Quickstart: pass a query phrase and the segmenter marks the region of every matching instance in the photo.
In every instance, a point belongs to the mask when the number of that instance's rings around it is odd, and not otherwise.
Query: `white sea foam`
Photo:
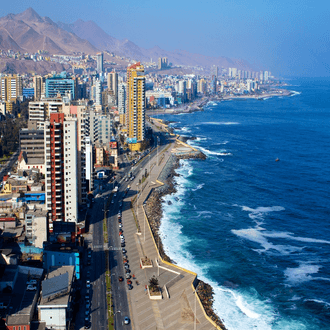
[[[195,140],[191,140],[197,142],[205,141],[208,139],[205,137],[196,137],[196,139]]]
[[[213,213],[210,211],[201,211],[197,212],[198,214],[197,218],[198,217],[199,219],[202,215],[203,218],[211,218],[211,217]]]
[[[195,188],[192,189],[192,191],[196,191],[203,188],[204,184],[203,182],[202,184],[200,184]]]
[[[194,125],[198,126],[197,125],[199,126],[200,125],[238,125],[241,123],[235,122],[202,122]]]
[[[219,104],[213,101],[209,101],[206,105],[207,106],[216,106]]]
[[[208,155],[226,156],[229,156],[233,154],[225,152],[211,151],[205,148],[198,145],[193,146],[199,149],[204,153]]]
[[[270,251],[272,254],[276,251],[282,255],[286,255],[290,254],[294,252],[299,252],[303,250],[303,247],[298,247],[287,245],[276,245],[270,242],[267,238],[267,234],[263,228],[248,228],[250,229],[232,230],[230,231],[237,236],[253,242],[257,243],[261,245],[263,249],[253,249],[258,253]]]
[[[293,93],[289,96],[293,97],[292,96],[300,95],[302,93],[300,92],[294,91],[290,91]]]
[[[288,284],[293,286],[298,285],[304,282],[310,281],[319,278],[316,278],[310,275],[316,274],[320,271],[319,270],[322,266],[305,263],[301,263],[298,268],[288,268],[284,271],[284,275],[285,275],[287,279],[286,280]]]
[[[261,330],[303,330],[304,326],[296,327],[294,322],[284,320],[280,322],[275,327],[276,316],[270,301],[264,301],[256,297],[258,293],[254,294],[237,289],[230,289],[209,279],[209,269],[214,265],[211,263],[202,265],[194,261],[194,256],[186,250],[186,246],[191,243],[190,239],[183,235],[180,220],[181,215],[180,210],[184,202],[184,197],[191,184],[188,177],[193,173],[193,169],[188,161],[183,160],[180,167],[176,172],[182,175],[175,178],[177,185],[177,193],[164,197],[164,210],[160,228],[160,233],[167,255],[179,265],[184,268],[197,272],[198,278],[212,286],[214,290],[214,307],[215,311],[222,319],[228,330],[248,330],[252,329]],[[209,215],[211,212],[202,212],[198,212],[199,216]],[[171,200],[172,204],[167,206],[167,200]],[[198,244],[202,243],[194,240],[194,244]],[[193,209],[197,209],[195,205]]]
[[[191,132],[191,131],[189,127],[185,127],[185,126],[181,128],[181,131],[186,132],[186,133]]]
[[[330,303],[326,302],[322,300],[314,299],[304,299],[305,303],[307,301],[316,302],[316,303],[324,305],[325,307],[329,309],[330,307]]]

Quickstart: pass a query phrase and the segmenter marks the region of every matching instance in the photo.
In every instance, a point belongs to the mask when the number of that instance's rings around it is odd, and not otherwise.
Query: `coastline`
[[[163,210],[164,204],[162,198],[167,195],[172,194],[176,192],[176,184],[174,181],[175,176],[176,177],[180,175],[175,172],[180,166],[179,159],[187,159],[187,157],[178,157],[172,154],[157,179],[165,184],[164,185],[153,190],[148,199],[145,205],[145,210],[154,239],[158,242],[159,253],[163,260],[175,264],[177,263],[169,258],[171,257],[166,254],[162,240],[159,234],[160,227],[163,216]],[[221,320],[220,316],[215,313],[213,305],[214,303],[214,291],[211,285],[200,280],[197,275],[195,289],[202,304],[205,312],[212,321],[223,330],[227,330],[225,326]],[[189,157],[189,159],[198,158],[203,159],[202,155],[194,157]]]
[[[163,109],[148,110],[147,115],[150,116],[170,114],[174,115],[191,113],[199,111],[204,111],[205,105],[209,102],[217,102],[235,100],[257,100],[261,101],[266,100],[270,98],[277,97],[287,97],[291,96],[295,94],[295,92],[285,89],[278,89],[258,94],[233,95],[225,95],[220,97],[218,96],[212,96],[204,97],[201,99],[196,100],[192,103],[183,105],[175,108]]]
[[[164,245],[160,236],[159,233],[163,216],[163,210],[166,205],[163,200],[164,196],[176,193],[176,188],[175,177],[181,176],[176,171],[180,166],[179,159],[185,159],[204,158],[202,157],[192,157],[187,155],[178,157],[172,154],[172,155],[164,167],[158,178],[164,185],[155,189],[149,197],[145,209],[149,222],[152,233],[156,241],[159,242],[159,253],[164,260],[180,266],[166,254]],[[199,279],[197,273],[196,281],[193,286],[198,294],[199,299],[203,306],[205,312],[213,322],[215,322],[221,329],[226,330],[227,329],[221,319],[221,315],[217,314],[214,307],[214,288],[209,284]],[[296,93],[285,89],[285,93],[264,93],[260,99],[261,95],[255,96],[257,95],[228,96],[222,99],[210,98],[204,99],[203,105],[205,105],[209,102],[218,102],[230,100],[247,100],[251,99],[260,100],[265,100],[271,97],[277,97],[290,96]],[[161,124],[163,130],[170,132],[167,121],[150,117],[150,119],[156,119],[153,124]],[[165,112],[162,114],[173,114],[188,113],[205,110],[202,108],[192,109],[188,112],[187,111]],[[194,140],[196,137],[190,137],[188,138],[180,135],[180,133],[176,135],[177,140],[185,142],[188,140]]]

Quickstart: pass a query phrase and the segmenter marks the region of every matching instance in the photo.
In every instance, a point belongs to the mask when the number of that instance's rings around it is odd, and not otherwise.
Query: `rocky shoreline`
[[[159,235],[159,230],[163,213],[162,197],[176,192],[175,184],[173,178],[178,175],[175,170],[180,166],[178,157],[171,155],[171,156],[160,174],[158,179],[165,184],[164,185],[153,190],[146,203],[145,209],[154,238],[156,242],[159,242],[159,252],[163,260],[176,264],[166,255],[162,241]],[[221,329],[226,330],[224,325],[218,315],[214,311],[213,307],[214,299],[214,292],[212,287],[208,284],[198,279],[197,293],[206,313]],[[200,155],[192,158],[198,158],[204,159],[207,157],[201,152]],[[191,158],[193,157],[186,157]]]

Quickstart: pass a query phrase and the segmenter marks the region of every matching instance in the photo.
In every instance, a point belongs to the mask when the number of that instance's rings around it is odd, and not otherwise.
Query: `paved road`
[[[103,247],[103,225],[104,211],[103,213],[104,202],[102,198],[97,198],[94,203],[90,219],[90,223],[93,229],[92,252],[92,259],[91,266],[86,268],[90,271],[91,282],[92,284],[90,291],[90,298],[91,302],[90,317],[92,325],[92,330],[107,330],[107,308],[106,295],[105,272],[105,255]]]
[[[7,174],[8,171],[12,171],[11,170],[13,166],[17,160],[19,155],[19,150],[17,150],[9,159],[4,165],[5,166],[1,167],[0,176],[0,181],[4,180],[3,179],[3,176]]]
[[[127,325],[124,324],[124,317],[127,316],[130,318],[130,311],[127,297],[128,291],[128,286],[126,282],[124,269],[122,248],[120,241],[119,232],[118,213],[127,183],[123,183],[120,187],[116,197],[113,198],[114,202],[111,206],[110,213],[110,217],[108,218],[109,256],[109,260],[111,276],[112,291],[112,295],[115,315],[114,320],[116,330],[125,329],[131,329],[131,324]],[[119,282],[119,276],[124,278],[124,282]],[[127,205],[123,205],[123,209],[130,207]]]

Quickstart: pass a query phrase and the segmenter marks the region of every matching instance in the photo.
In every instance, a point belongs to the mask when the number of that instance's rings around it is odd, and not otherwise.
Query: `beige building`
[[[141,150],[141,145],[145,138],[145,83],[144,66],[139,62],[128,67],[127,72],[127,116],[127,121],[128,137],[127,141],[131,150]]]

